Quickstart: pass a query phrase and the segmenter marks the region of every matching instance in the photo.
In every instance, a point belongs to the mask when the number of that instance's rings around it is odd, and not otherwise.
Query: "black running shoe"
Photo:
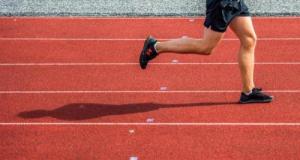
[[[146,69],[148,62],[156,57],[158,54],[155,49],[154,46],[157,42],[157,40],[151,36],[150,36],[145,40],[143,50],[141,52],[139,61],[140,63],[140,65],[142,69]]]
[[[252,88],[252,93],[248,95],[244,94],[246,93],[241,93],[240,101],[238,101],[242,104],[253,103],[267,103],[272,102],[273,98],[273,96],[265,95],[267,94],[263,93],[261,88],[254,88],[253,90]]]

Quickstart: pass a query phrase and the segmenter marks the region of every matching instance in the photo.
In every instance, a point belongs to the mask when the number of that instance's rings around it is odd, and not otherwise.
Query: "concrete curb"
[[[203,16],[205,13],[205,0],[129,0],[58,0],[0,0],[0,15],[3,16],[125,16],[196,16]],[[293,15],[300,16],[300,0],[245,0],[249,7],[252,14],[255,15],[273,15],[278,16]]]

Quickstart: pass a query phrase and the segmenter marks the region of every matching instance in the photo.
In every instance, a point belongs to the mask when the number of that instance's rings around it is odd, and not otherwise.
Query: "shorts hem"
[[[250,13],[246,13],[244,14],[240,14],[232,17],[228,23],[226,24],[226,28],[224,29],[220,29],[220,28],[215,26],[211,24],[206,24],[206,22],[204,22],[204,26],[207,28],[209,28],[213,30],[214,31],[218,32],[222,32],[222,33],[226,32],[228,27],[234,18],[239,17],[251,17]]]
[[[210,29],[217,32],[225,33],[227,29],[223,30],[213,26],[214,25],[208,25],[204,24],[204,28],[205,27],[208,29]]]

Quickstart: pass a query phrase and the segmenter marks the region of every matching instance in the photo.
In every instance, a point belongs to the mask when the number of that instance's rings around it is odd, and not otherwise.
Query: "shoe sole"
[[[147,50],[149,46],[149,41],[152,39],[149,37],[145,40],[143,49],[140,55],[140,60],[139,58],[140,66],[142,69],[146,69],[148,62],[148,60],[144,61],[144,57],[146,57],[146,55],[145,55]]]
[[[273,101],[273,96],[272,99],[266,100],[261,100],[263,101],[258,100],[254,100],[246,101],[245,102],[239,101],[240,104],[244,104],[255,103],[269,103]]]

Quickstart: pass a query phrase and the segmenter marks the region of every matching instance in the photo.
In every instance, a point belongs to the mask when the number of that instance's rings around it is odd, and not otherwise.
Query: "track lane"
[[[49,19],[47,18],[17,18],[14,17],[10,18],[0,18],[0,24],[1,28],[0,33],[0,37],[20,37],[35,38],[39,37],[50,38],[145,38],[149,33],[160,38],[175,38],[184,35],[196,37],[202,37],[203,27],[203,19],[196,19],[192,21],[188,19],[127,19],[129,18],[123,19],[87,19],[65,18],[53,18]],[[281,19],[275,18],[269,18],[262,19],[258,18],[254,18],[254,24],[259,37],[278,37],[299,38],[300,33],[299,29],[300,19],[296,18]],[[225,37],[234,37],[231,31]],[[286,28],[290,28],[287,31]]]
[[[138,90],[136,91],[151,90],[158,91],[164,86],[171,90],[239,90],[241,86],[239,70],[237,65],[178,65],[174,64],[168,65],[150,65],[147,70],[141,70],[138,65],[122,66],[40,66],[6,66],[0,67],[0,74],[4,76],[0,80],[0,91],[59,91],[96,91],[100,90],[117,91]],[[256,65],[256,82],[258,86],[263,86],[267,90],[300,90],[300,85],[298,81],[300,78],[300,65]]]
[[[79,123],[83,122],[94,123],[114,122],[117,123],[145,123],[148,118],[154,118],[154,122],[161,123],[249,123],[253,122],[258,123],[300,123],[300,108],[298,107],[300,93],[272,93],[275,97],[275,102],[268,104],[259,104],[241,105],[237,104],[240,93],[194,93],[176,94],[172,93],[164,94],[132,94],[116,93],[114,94],[20,94],[16,95],[12,94],[0,94],[1,99],[0,118],[0,122],[7,123],[54,122],[59,122],[66,123],[70,122]]]
[[[21,159],[25,157],[29,159],[42,159],[46,157],[50,159],[55,159],[59,156],[62,159],[128,159],[132,156],[136,156],[140,159],[196,159],[226,159],[275,159],[297,159],[300,155],[297,149],[300,147],[299,134],[300,127],[215,127],[165,127],[159,126],[143,127],[125,126],[127,127],[103,126],[73,127],[71,126],[64,127],[42,126],[16,126],[9,126],[5,127],[1,127],[0,130],[2,137],[1,144],[3,152],[0,155],[0,159]],[[134,129],[136,133],[132,134],[127,133],[129,129]]]
[[[141,41],[0,41],[0,48],[1,52],[0,59],[0,63],[76,63],[137,63],[140,52],[143,42]],[[300,62],[300,58],[299,54],[300,50],[299,41],[289,41],[281,40],[279,41],[259,41],[256,50],[256,58],[257,62]],[[174,59],[184,63],[186,62],[190,63],[197,62],[237,62],[237,54],[239,47],[239,41],[222,41],[217,47],[211,56],[169,54],[165,54],[154,60],[153,62],[172,62]]]

